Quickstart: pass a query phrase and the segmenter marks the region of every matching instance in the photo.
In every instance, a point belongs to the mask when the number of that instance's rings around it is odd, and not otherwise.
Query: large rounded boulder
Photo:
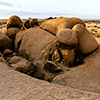
[[[11,16],[8,20],[6,26],[7,29],[11,27],[16,27],[21,29],[22,26],[23,28],[23,23],[19,17],[17,16]]]
[[[92,52],[97,48],[98,48],[99,45],[95,39],[92,35],[93,34],[89,33],[89,32],[82,24],[78,24],[73,27],[74,32],[75,30],[78,35],[78,40],[79,44],[78,42],[79,46],[78,44],[79,48],[83,54],[88,54]]]
[[[75,31],[74,30],[65,28],[66,29],[62,29],[59,31],[58,32],[56,36],[57,37],[57,41],[61,42],[62,43],[70,46],[73,45],[77,45],[78,43],[77,35]]]
[[[8,49],[12,49],[12,45],[13,45],[12,41],[8,36],[3,33],[0,32],[0,50]]]
[[[21,30],[19,28],[11,27],[12,28],[5,29],[5,33],[9,38],[14,39],[15,39],[16,34]]]
[[[54,34],[55,35],[56,35],[58,31],[64,28],[72,28],[74,25],[79,24],[83,24],[85,27],[85,24],[81,19],[77,18],[72,18],[58,17],[60,18],[48,20],[41,24],[40,26],[41,28],[50,32]]]
[[[28,57],[29,58],[36,59],[38,59],[36,60],[41,59],[42,56],[45,51],[44,50],[52,41],[56,40],[56,37],[48,32],[43,30],[38,27],[34,27],[36,28],[32,28],[22,31],[21,31],[18,33],[17,33],[15,41],[15,47],[19,52],[21,54],[24,56]]]

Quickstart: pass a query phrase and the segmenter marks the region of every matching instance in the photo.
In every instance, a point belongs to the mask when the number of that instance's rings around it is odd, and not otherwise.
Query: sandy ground
[[[3,32],[4,34],[5,30],[6,24],[2,24],[1,26],[0,24],[0,32]]]

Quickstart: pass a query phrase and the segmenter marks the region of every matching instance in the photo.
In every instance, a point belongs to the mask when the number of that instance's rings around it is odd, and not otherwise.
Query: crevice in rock
[[[18,43],[18,46],[17,51],[19,49],[22,41],[21,39]]]

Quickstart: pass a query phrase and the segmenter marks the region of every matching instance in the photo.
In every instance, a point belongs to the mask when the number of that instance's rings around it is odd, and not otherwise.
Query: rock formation
[[[55,35],[56,35],[58,31],[64,28],[72,28],[74,25],[79,24],[83,24],[85,27],[85,24],[81,19],[77,18],[68,18],[60,17],[60,18],[48,20],[41,24],[40,26],[41,28],[50,32],[54,34]]]
[[[12,39],[13,44],[15,39],[16,34],[20,31],[23,26],[23,22],[21,20],[18,16],[11,16],[8,20],[6,25],[5,32],[6,36],[7,36],[11,39]],[[13,47],[12,47],[13,49],[15,48]],[[7,48],[6,47],[6,49],[7,49]]]
[[[90,91],[96,91],[96,92],[100,91],[99,87],[97,87],[99,83],[96,79],[100,80],[99,79],[99,69],[100,64],[98,61],[100,57],[99,56],[99,51],[100,49],[98,44],[94,38],[85,27],[85,24],[81,19],[77,18],[70,18],[60,17],[55,19],[51,19],[47,21],[43,22],[39,27],[39,23],[38,19],[26,20],[23,24],[21,20],[18,16],[11,16],[8,20],[6,27],[5,34],[1,33],[0,34],[0,50],[2,51],[3,55],[0,52],[0,61],[4,63],[6,63],[13,69],[39,79],[42,79],[47,81],[52,82],[52,81],[58,84],[65,85],[84,90],[88,90],[88,92],[91,87]],[[84,60],[84,64],[80,65],[78,64]],[[95,85],[93,87],[92,81]],[[83,57],[83,59],[79,58]],[[95,61],[92,60],[96,60],[96,64]],[[98,74],[95,73],[97,72]],[[94,76],[96,75],[97,77]]]

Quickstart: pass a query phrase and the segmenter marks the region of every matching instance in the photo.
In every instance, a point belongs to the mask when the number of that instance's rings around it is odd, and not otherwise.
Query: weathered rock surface
[[[79,47],[79,48],[83,54],[87,54],[92,52],[97,48],[98,48],[99,45],[98,44],[94,37],[93,37],[91,33],[89,33],[89,32],[82,24],[78,24],[73,27],[74,32],[75,30],[78,35]]]
[[[43,53],[42,51],[51,43],[52,43],[52,41],[56,40],[56,37],[51,34],[50,33],[43,30],[38,27],[34,27],[36,28],[31,28],[25,31],[22,38],[21,45],[20,45],[18,50],[20,54],[21,54],[30,58],[38,60],[39,59],[42,57]],[[16,41],[17,41],[21,40],[16,36],[15,45],[19,42],[16,43]]]
[[[33,61],[32,59],[26,60],[28,59],[22,58],[22,57],[17,55],[13,53],[13,54],[7,57],[6,55],[5,58],[6,59],[5,61],[3,57],[0,57],[0,62],[6,63],[6,61],[8,65],[13,69],[18,71],[22,73],[24,73],[30,76],[35,77],[39,79],[48,80],[46,81],[50,81],[54,78],[51,78],[55,76],[53,75],[52,75],[49,73],[48,73],[43,69],[44,65],[43,63],[35,60]]]
[[[79,24],[83,24],[85,27],[85,24],[81,19],[77,18],[68,18],[60,17],[60,18],[48,20],[41,24],[40,26],[41,28],[46,30],[54,34],[55,35],[56,35],[58,31],[64,28],[72,28],[74,25]]]
[[[0,50],[8,49],[12,49],[12,45],[13,45],[12,41],[8,36],[3,33],[0,32]]]
[[[20,67],[30,66],[30,62],[29,64],[28,60],[26,60],[26,59],[19,56],[14,56],[10,58],[9,61],[9,65],[14,69],[16,69]]]
[[[15,39],[16,34],[21,30],[18,28],[12,27],[10,28],[5,30],[5,33],[9,38],[14,39]]]
[[[100,56],[100,48],[97,50],[92,54],[85,58],[84,63],[83,65],[80,65],[76,67],[70,69],[70,71],[66,72],[61,75],[59,75],[56,77],[55,78],[53,82],[58,84],[74,88],[80,89],[82,90],[95,92],[100,93],[100,81],[99,83],[100,75],[100,60],[99,62]]]
[[[75,45],[79,44],[78,43],[78,40],[76,32],[71,29],[65,28],[66,29],[62,29],[58,31],[56,35],[57,39],[57,41],[61,42],[62,43],[70,46]]]
[[[67,87],[55,84],[53,84],[40,80],[36,79],[21,73],[10,69],[6,64],[0,63],[0,100],[62,100],[60,99],[65,100],[93,100],[91,99],[95,100],[99,100],[100,98],[100,94],[88,92],[85,92],[80,90],[74,89]]]

